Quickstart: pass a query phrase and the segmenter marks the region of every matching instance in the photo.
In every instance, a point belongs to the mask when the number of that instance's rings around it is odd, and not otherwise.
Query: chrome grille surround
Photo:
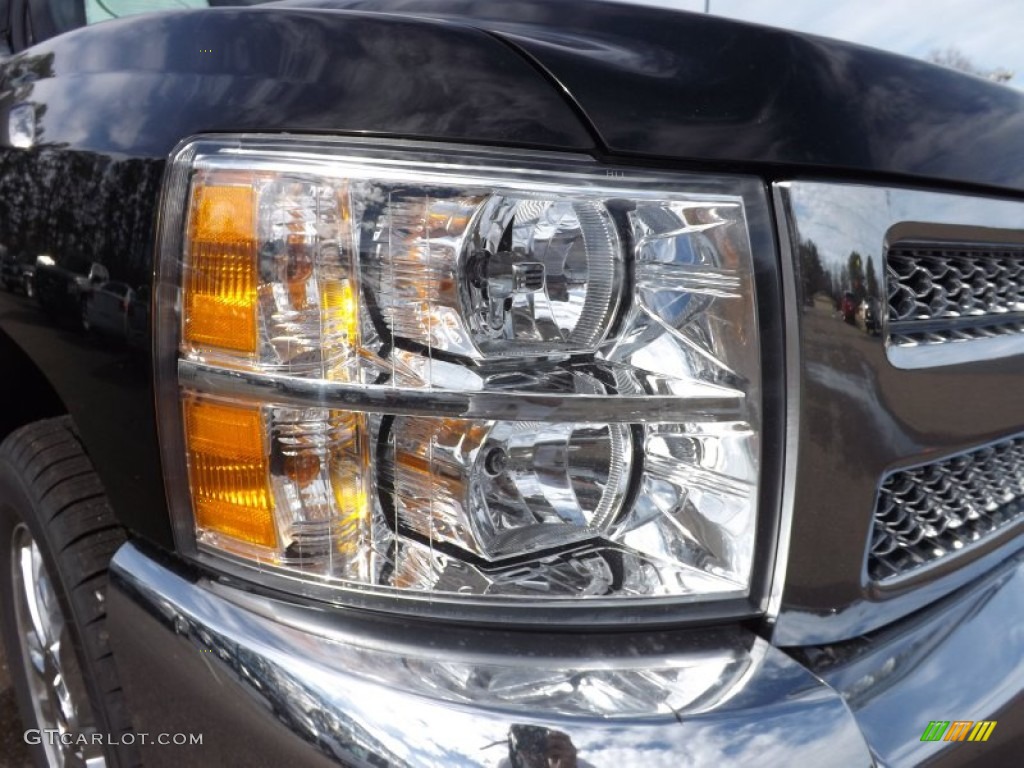
[[[783,513],[790,540],[772,638],[780,646],[806,646],[851,640],[895,622],[976,580],[1024,547],[1024,520],[1008,523],[950,556],[880,581],[869,576],[868,563],[880,486],[890,473],[944,460],[1024,433],[1024,333],[958,342],[897,346],[887,338],[895,331],[888,319],[887,250],[896,243],[983,244],[1024,249],[1024,201],[915,189],[836,182],[801,180],[773,184],[783,261],[792,264],[787,292],[788,435]],[[867,329],[860,316],[852,322],[841,314],[841,299],[848,290],[876,302],[881,328]]]
[[[899,577],[932,562],[952,556],[1007,525],[1024,520],[1024,435],[1010,439],[924,465],[891,473],[882,480],[877,499],[867,565],[869,579],[880,582]]]
[[[890,333],[890,343],[901,346],[911,346],[940,344],[948,342],[975,341],[1019,334],[1024,334],[1024,317],[1001,319],[998,325],[974,325],[966,324],[958,326],[952,325],[942,330],[919,330],[907,329]]]

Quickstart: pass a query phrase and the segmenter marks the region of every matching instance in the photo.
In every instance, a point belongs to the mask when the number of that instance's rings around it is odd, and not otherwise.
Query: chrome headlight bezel
[[[769,563],[775,548],[781,462],[782,350],[778,268],[763,184],[753,178],[645,170],[631,167],[603,166],[579,155],[363,139],[288,138],[247,135],[194,138],[184,143],[173,153],[166,175],[158,228],[157,283],[154,313],[154,358],[164,473],[176,544],[181,553],[212,571],[317,600],[411,614],[515,624],[549,623],[599,625],[619,624],[623,621],[664,622],[754,615],[764,608]],[[401,175],[410,162],[435,165],[443,175],[455,162],[462,168],[495,168],[499,162],[515,161],[525,178],[577,171],[574,181],[586,188],[606,178],[617,189],[673,188],[695,197],[740,199],[749,242],[760,357],[759,449],[760,473],[755,503],[756,530],[746,588],[709,599],[692,595],[552,601],[522,598],[511,601],[486,597],[448,597],[443,594],[407,592],[399,596],[368,589],[341,588],[324,580],[273,571],[231,554],[215,553],[197,545],[179,403],[179,361],[182,265],[188,197],[196,157],[217,153],[259,158],[261,151],[282,160],[344,153],[366,156]],[[446,404],[447,392],[417,391],[409,402],[390,398],[387,414],[420,413],[425,404],[465,415],[483,399],[459,397]],[[278,388],[275,403],[308,403],[316,384],[299,381],[296,387]],[[245,371],[232,371],[233,387],[241,397],[259,397],[260,388]],[[670,411],[669,397],[633,398],[640,413],[656,414]],[[201,365],[182,367],[194,384],[209,383]],[[536,406],[550,408],[551,395],[538,392]],[[623,268],[631,274],[635,264],[628,259]]]

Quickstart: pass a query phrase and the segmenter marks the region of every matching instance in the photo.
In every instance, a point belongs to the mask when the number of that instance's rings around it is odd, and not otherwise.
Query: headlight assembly
[[[607,169],[575,156],[372,142],[241,137],[194,140],[172,159],[162,216],[156,338],[164,462],[179,546],[214,567],[341,602],[366,599],[397,610],[426,605],[458,614],[495,608],[511,620],[532,610],[668,605],[748,597],[751,588],[758,518],[762,384],[751,245],[745,213],[754,186],[750,181]]]

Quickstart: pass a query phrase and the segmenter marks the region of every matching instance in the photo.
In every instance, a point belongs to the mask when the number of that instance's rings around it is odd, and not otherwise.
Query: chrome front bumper
[[[113,561],[108,610],[112,642],[137,731],[202,734],[202,746],[142,746],[145,765],[350,766],[611,766],[615,768],[742,765],[856,766],[906,764],[943,757],[950,765],[1009,756],[1020,750],[1024,702],[1024,562],[1015,559],[983,584],[947,600],[903,631],[827,655],[820,677],[744,628],[580,635],[442,627],[296,605],[201,577],[126,543]],[[929,720],[1002,719],[987,744],[919,742]]]

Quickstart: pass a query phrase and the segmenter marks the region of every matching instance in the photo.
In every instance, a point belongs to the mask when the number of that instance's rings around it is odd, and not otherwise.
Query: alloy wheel
[[[17,630],[22,652],[22,662],[35,716],[34,726],[40,730],[48,765],[99,768],[106,765],[102,744],[87,743],[97,731],[83,677],[63,613],[39,548],[26,525],[20,522],[13,531],[11,565]]]

